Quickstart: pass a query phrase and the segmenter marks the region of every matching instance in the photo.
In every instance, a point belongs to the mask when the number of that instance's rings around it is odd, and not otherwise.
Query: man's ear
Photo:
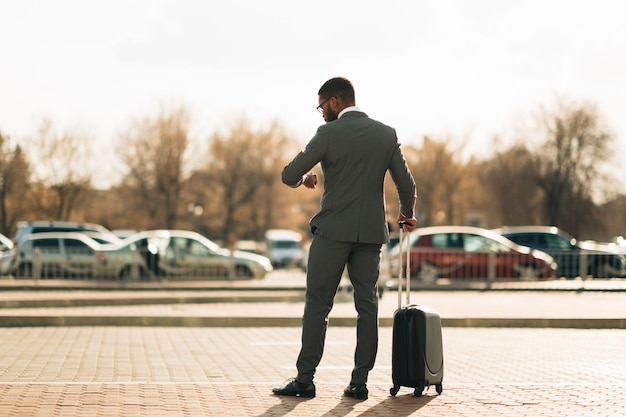
[[[332,96],[329,101],[329,105],[330,104],[332,109],[335,110],[336,110],[341,107],[342,103],[341,99],[340,98],[336,96]]]

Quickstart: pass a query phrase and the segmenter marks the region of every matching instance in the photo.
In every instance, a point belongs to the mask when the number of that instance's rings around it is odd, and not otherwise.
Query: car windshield
[[[279,241],[274,241],[272,246],[275,248],[280,249],[295,249],[299,248],[299,242],[292,240],[277,240]]]
[[[562,236],[548,234],[550,235],[545,235],[546,241],[546,247],[552,249],[565,250],[569,250],[572,248],[569,240]]]
[[[211,254],[210,249],[200,241],[183,237],[171,237],[168,247],[168,251],[170,249],[175,251],[178,255],[184,254],[198,256],[207,256]]]
[[[476,235],[466,234],[464,240],[464,247],[465,251],[470,252],[482,251],[497,252],[507,252],[511,249],[497,241],[496,241],[483,236]]]
[[[514,233],[508,235],[518,244],[540,249],[555,250],[571,250],[572,247],[569,239],[563,236],[555,234],[547,233]]]
[[[215,252],[219,252],[221,248],[218,244],[209,239],[202,235],[198,234],[194,235],[193,239],[196,239],[204,245],[209,248],[210,251]]]

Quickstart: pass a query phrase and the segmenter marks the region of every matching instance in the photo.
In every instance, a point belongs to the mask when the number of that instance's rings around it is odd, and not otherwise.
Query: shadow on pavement
[[[354,411],[354,406],[362,401],[349,398],[342,397],[339,402],[330,410],[320,417],[339,417],[348,415]]]
[[[341,397],[337,403],[330,409],[320,416],[322,417],[338,417],[354,415],[356,409],[363,410],[358,416],[383,416],[406,417],[412,415],[417,411],[424,407],[437,396],[435,395],[425,395],[421,397],[414,397],[412,389],[410,394],[401,395],[394,397],[390,396],[374,404],[375,399],[371,395],[369,400],[357,400],[345,397]],[[280,403],[272,406],[262,413],[257,415],[257,417],[268,417],[285,416],[293,412],[296,407],[300,407],[307,408],[306,402],[315,400],[315,399],[292,397],[276,397],[280,399]],[[315,414],[315,409],[320,404],[316,404],[310,411]],[[371,407],[366,406],[372,403]]]
[[[435,396],[424,395],[421,397],[416,397],[412,394],[402,395],[394,397],[389,397],[363,412],[360,416],[378,415],[383,416],[405,417],[410,416],[414,413],[427,405],[432,400],[437,397]]]
[[[275,405],[274,405],[261,414],[258,414],[257,417],[270,417],[283,416],[287,415],[292,411],[300,404],[310,400],[314,400],[314,398],[290,397],[284,396],[280,396],[270,395],[273,397],[280,399],[280,403]]]

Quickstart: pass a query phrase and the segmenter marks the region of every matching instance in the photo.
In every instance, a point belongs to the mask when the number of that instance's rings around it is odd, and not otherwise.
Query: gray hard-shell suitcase
[[[393,316],[392,356],[392,373],[393,387],[389,390],[392,397],[397,394],[401,386],[414,388],[414,394],[417,398],[422,395],[424,388],[434,384],[438,394],[442,394],[443,366],[443,348],[442,343],[441,320],[438,312],[431,308],[410,303],[410,244],[409,233],[406,233],[406,253],[405,272],[406,292],[406,304],[402,305],[402,282],[403,228],[401,223],[400,227],[398,288],[398,307]]]

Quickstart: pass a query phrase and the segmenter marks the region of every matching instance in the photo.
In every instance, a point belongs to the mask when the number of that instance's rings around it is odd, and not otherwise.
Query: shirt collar
[[[353,111],[360,111],[360,108],[356,106],[351,106],[344,109],[339,113],[338,118],[342,117],[346,112]]]

